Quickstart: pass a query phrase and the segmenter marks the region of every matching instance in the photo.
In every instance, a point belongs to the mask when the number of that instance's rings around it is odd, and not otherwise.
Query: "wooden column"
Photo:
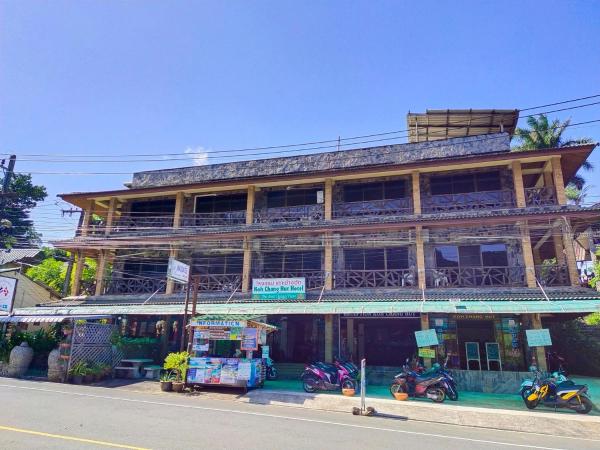
[[[107,256],[108,250],[100,250],[97,261],[95,290],[94,294],[97,296],[102,294],[104,289],[105,277],[107,261]]]
[[[553,180],[556,192],[557,201],[559,205],[566,205],[567,201],[565,193],[565,186],[563,177],[562,168],[559,155],[555,157],[552,157],[551,162],[552,166]]]
[[[545,372],[549,369],[547,367],[545,347],[534,347],[532,349],[536,357],[539,371]],[[542,329],[542,325],[541,318],[540,314],[531,314],[531,325],[533,329]]]
[[[422,213],[421,201],[420,180],[420,172],[412,172],[412,193],[413,209],[413,213],[418,215]]]
[[[430,328],[429,323],[429,319],[428,314],[424,313],[421,313],[420,319],[421,323],[421,330],[427,330]],[[423,362],[424,366],[428,368],[431,367],[432,363],[432,359],[430,358],[423,358]]]
[[[426,289],[426,272],[425,261],[424,246],[422,234],[422,227],[417,225],[416,230],[416,247],[417,269],[418,283],[419,289]]]
[[[324,235],[324,263],[325,279],[324,284],[325,290],[333,290],[333,242],[332,236],[329,232]]]
[[[167,279],[165,294],[173,294],[175,289],[175,283],[172,279]],[[169,254],[169,258],[172,258],[177,259],[179,252],[178,248],[171,246]]]
[[[108,208],[106,220],[105,235],[107,235],[111,233],[112,225],[113,227],[114,218],[117,202],[117,198],[115,197],[110,197]]]
[[[84,217],[83,218],[81,228],[79,231],[81,236],[86,236],[89,234],[89,230],[92,218],[94,211],[94,207],[95,203],[94,200],[89,200],[83,210]]]
[[[333,204],[333,179],[326,179],[324,186],[324,216],[326,221],[332,220]]]
[[[324,329],[325,335],[325,362],[333,362],[333,314],[326,314],[324,318],[325,320],[325,331]]]
[[[177,229],[181,227],[183,209],[184,207],[184,200],[185,200],[183,192],[178,192],[176,195],[173,222],[173,229]]]
[[[521,239],[523,256],[525,267],[525,273],[527,286],[530,288],[536,288],[537,284],[535,274],[535,266],[533,253],[532,249],[530,236],[528,226],[526,222],[523,222],[519,224],[521,235]]]
[[[561,230],[557,228],[552,230],[552,237],[557,264],[562,265],[560,264],[565,264],[565,255],[563,247],[563,239],[561,234]]]
[[[249,225],[253,224],[254,217],[255,199],[255,193],[256,191],[255,186],[252,185],[247,187],[247,195],[246,218],[246,224]]]
[[[353,361],[355,360],[354,336],[354,319],[348,318],[350,319],[346,319],[346,326],[347,346],[347,350],[349,354],[349,359]]]
[[[577,268],[575,251],[574,248],[574,237],[570,230],[570,226],[568,222],[563,226],[563,236],[562,236],[564,252],[565,257],[571,286],[580,286],[579,273]]]
[[[526,203],[522,172],[522,167],[520,161],[513,161],[511,167],[512,167],[514,190],[515,188],[515,198],[517,207],[522,208],[526,207]]]
[[[251,240],[249,237],[245,237],[243,241],[243,248],[244,252],[243,257],[242,280],[242,286],[241,288],[243,293],[247,293],[250,289],[251,271],[251,263],[252,255]]]
[[[85,261],[82,250],[77,250],[76,255],[75,268],[73,282],[71,288],[71,296],[78,296],[80,292],[81,279]]]

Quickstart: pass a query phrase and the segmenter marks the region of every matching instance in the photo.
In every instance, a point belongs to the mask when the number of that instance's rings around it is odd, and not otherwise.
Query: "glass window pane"
[[[196,213],[205,214],[212,213],[214,210],[214,197],[196,197],[196,207],[195,209]]]
[[[365,259],[365,270],[384,270],[385,268],[384,249],[364,249]]]
[[[386,249],[387,257],[387,269],[395,270],[404,269],[408,269],[408,248],[404,247],[397,248],[390,248]]]
[[[283,261],[283,253],[279,252],[268,252],[264,254],[263,270],[265,274],[272,272],[278,273],[282,271]]]
[[[430,178],[430,182],[431,194],[433,195],[452,194],[452,177],[446,176],[435,176]]]
[[[369,183],[364,185],[363,186],[363,190],[364,200],[367,201],[379,200],[383,199],[383,183]]]
[[[464,175],[462,176],[458,176],[454,177],[453,184],[453,193],[466,193],[475,191],[475,183],[473,175]]]
[[[436,266],[439,267],[458,267],[459,256],[458,255],[458,250],[456,246],[439,246],[435,248]]]
[[[304,205],[305,197],[305,191],[303,190],[289,190],[288,192],[287,190],[286,206],[295,206]]]
[[[500,176],[499,172],[495,171],[493,172],[489,172],[481,173],[477,174],[477,191],[487,191],[500,190],[501,188]]]
[[[384,193],[385,199],[398,199],[406,197],[405,186],[405,180],[393,180],[391,181],[386,181],[384,184],[384,188],[385,192]]]
[[[321,251],[310,251],[303,253],[302,264],[302,270],[307,271],[321,271]]]
[[[238,254],[234,255],[227,255],[226,260],[226,273],[235,274],[241,274],[243,265],[243,254]]]
[[[319,189],[314,188],[316,189],[310,189],[304,190],[304,196],[303,203],[301,204],[308,205],[312,205],[317,203],[317,192]]]
[[[481,266],[480,245],[473,245],[471,246],[459,246],[459,259],[461,267],[477,267]]]
[[[229,196],[229,211],[238,211],[245,210],[247,205],[247,195],[245,194],[236,194],[238,195],[233,195]]]
[[[285,206],[285,197],[286,191],[278,190],[280,191],[269,191],[267,194],[267,208],[281,207]]]
[[[344,197],[344,202],[349,202],[362,201],[363,197],[362,186],[355,184],[344,185],[343,191]]]
[[[362,249],[344,249],[344,264],[346,270],[364,270],[364,253]]]
[[[506,246],[505,244],[485,244],[481,245],[481,249],[482,261],[484,266],[495,266],[508,267],[508,260]]]

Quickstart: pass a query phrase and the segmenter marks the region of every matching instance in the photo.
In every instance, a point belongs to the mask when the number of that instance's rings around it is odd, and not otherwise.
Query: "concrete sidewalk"
[[[466,406],[451,402],[436,404],[432,402],[410,400],[402,402],[391,399],[367,397],[366,405],[376,409],[377,413],[418,421],[534,433],[542,433],[548,435],[594,439],[600,439],[600,415],[580,415],[572,411],[558,410],[558,412],[542,407],[532,411],[524,409],[520,410]],[[274,406],[302,408],[351,413],[353,407],[360,407],[360,398],[325,393],[311,394],[289,390],[265,389],[258,389],[247,392],[228,388],[211,387],[183,395]],[[157,382],[151,381],[116,383],[115,382],[99,383],[95,386],[166,395],[179,395],[172,393],[162,393]]]

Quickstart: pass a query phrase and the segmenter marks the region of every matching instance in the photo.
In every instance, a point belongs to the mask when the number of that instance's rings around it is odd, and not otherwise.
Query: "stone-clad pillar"
[[[577,266],[576,257],[574,247],[574,237],[570,229],[570,225],[567,221],[563,227],[563,235],[562,237],[564,250],[564,254],[566,261],[571,286],[580,286],[579,273]]]

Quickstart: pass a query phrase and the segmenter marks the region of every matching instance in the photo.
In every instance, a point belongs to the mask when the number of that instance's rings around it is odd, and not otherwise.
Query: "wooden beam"
[[[85,262],[85,258],[82,251],[78,250],[76,253],[76,259],[75,264],[76,264],[74,273],[73,280],[71,287],[71,296],[78,296],[80,293],[81,279]]]
[[[579,273],[577,268],[576,257],[574,247],[574,237],[572,232],[570,228],[570,223],[565,218],[565,222],[563,228],[563,244],[564,252],[570,280],[571,286],[580,286]]]
[[[515,192],[515,196],[517,207],[522,208],[526,208],[526,202],[524,188],[522,170],[521,161],[513,161],[511,165],[513,177],[513,181]]]
[[[325,331],[324,329],[325,337],[325,362],[333,362],[333,314],[326,314],[324,318],[325,320]]]
[[[563,177],[562,168],[560,160],[560,156],[556,156],[551,158],[552,165],[553,180],[556,192],[557,201],[559,205],[566,205],[567,201],[565,193],[565,185]]]
[[[181,222],[184,205],[184,192],[179,192],[176,194],[175,205],[174,215],[173,222],[173,228],[178,229],[181,227]]]
[[[116,209],[117,202],[117,198],[115,197],[111,197],[109,204],[106,221],[105,230],[105,235],[107,235],[111,233],[113,225],[115,209]]]
[[[83,208],[83,212],[84,216],[80,232],[80,236],[86,236],[89,234],[89,230],[94,212],[94,206],[95,202],[92,200],[87,201],[87,207]]]
[[[245,293],[249,292],[250,288],[251,274],[251,261],[252,257],[251,238],[247,237],[244,237],[243,244],[244,251],[243,256],[242,279],[242,292]]]
[[[520,224],[521,234],[522,249],[525,268],[526,281],[529,288],[536,288],[537,286],[535,271],[535,266],[534,257],[532,249],[528,225],[527,226],[527,222],[523,222]]]
[[[324,212],[325,220],[329,221],[332,220],[333,204],[333,179],[329,178],[325,180],[324,189]]]
[[[422,213],[421,200],[420,179],[420,175],[418,171],[414,171],[416,172],[412,172],[412,191],[413,209],[413,213],[418,215]]]
[[[107,261],[107,256],[108,250],[100,250],[98,255],[96,271],[96,275],[95,282],[96,280],[95,289],[95,296],[102,295],[104,290],[105,277]]]
[[[174,293],[175,283],[172,279],[167,279],[165,294],[172,294]],[[171,246],[169,253],[169,258],[177,259],[179,252],[178,248],[174,246]],[[190,286],[187,287],[190,288]]]
[[[556,227],[560,226],[562,222],[561,219],[556,219],[551,226],[546,232],[537,242],[533,248],[534,250],[538,250],[554,233],[555,232],[554,227]]]
[[[247,186],[247,194],[246,217],[246,224],[249,225],[253,224],[254,220],[255,198],[256,187],[253,185]]]
[[[418,283],[419,289],[426,289],[426,272],[424,250],[424,246],[422,234],[422,227],[417,225],[416,230],[416,251],[417,263]]]
[[[429,317],[427,313],[421,313],[420,317],[421,327],[421,331],[426,330],[430,328],[429,321]],[[427,368],[431,367],[432,363],[432,359],[430,358],[423,358],[423,363],[426,368]]]
[[[332,237],[330,233],[326,233],[324,236],[324,263],[325,279],[324,286],[325,290],[333,290],[333,250]]]
[[[546,356],[545,347],[541,346],[533,347],[533,352],[536,358],[537,366],[539,370],[546,373],[548,369],[546,360]],[[541,318],[540,314],[531,314],[531,325],[533,329],[542,329],[542,325]]]

